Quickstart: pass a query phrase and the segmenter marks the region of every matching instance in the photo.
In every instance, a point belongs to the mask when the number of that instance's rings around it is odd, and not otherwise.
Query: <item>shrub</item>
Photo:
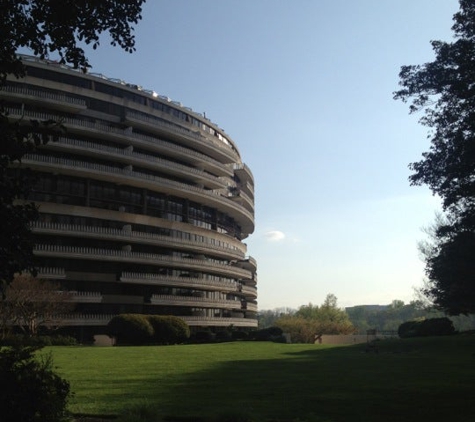
[[[154,333],[153,328],[146,316],[139,314],[123,314],[112,318],[107,327],[108,335],[111,337],[115,337],[117,345],[141,345],[149,343],[152,339],[153,333]]]
[[[259,341],[273,341],[283,335],[283,330],[279,327],[274,326],[266,328],[259,330],[253,331],[249,334],[249,338],[252,340]]]
[[[194,335],[194,339],[196,342],[203,343],[213,342],[215,339],[215,334],[209,331],[197,331]]]
[[[0,404],[0,409],[10,422],[36,421],[61,422],[68,420],[68,415],[66,410],[70,389],[69,383],[53,372],[51,356],[42,359],[35,357],[34,352],[39,349],[35,347],[20,348],[16,347],[0,347],[0,354]]]
[[[216,333],[216,337],[215,337],[217,341],[224,342],[232,341],[233,340],[232,335],[232,333],[228,331],[220,331]]]
[[[401,338],[418,337],[452,335],[455,331],[452,321],[446,317],[441,318],[435,318],[418,321],[409,321],[400,325],[398,329],[398,334]]]
[[[173,344],[182,343],[188,339],[190,335],[190,330],[188,326],[181,318],[173,316],[151,315],[147,315],[147,319],[153,329],[153,333],[152,342],[156,344]]]
[[[232,331],[232,336],[233,340],[244,340],[248,339],[248,333],[243,331]]]

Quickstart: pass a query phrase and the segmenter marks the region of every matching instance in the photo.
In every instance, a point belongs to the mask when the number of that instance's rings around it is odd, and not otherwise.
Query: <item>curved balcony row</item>
[[[50,279],[52,278],[57,279],[61,279],[66,277],[65,271],[64,268],[48,267],[40,267],[38,268],[37,269],[38,273],[37,277],[43,279]]]
[[[83,155],[88,155],[96,158],[100,153],[107,153],[107,158],[116,162],[121,162],[125,165],[139,166],[143,168],[154,170],[160,169],[160,171],[189,178],[195,183],[202,183],[206,188],[213,189],[223,188],[231,184],[231,181],[220,178],[196,168],[187,166],[168,160],[135,152],[129,149],[120,149],[93,143],[94,142],[81,141],[65,138],[61,138],[56,141],[48,143],[43,149],[67,152],[75,154],[79,152]]]
[[[234,172],[231,164],[222,163],[215,159],[206,155],[191,149],[165,141],[165,140],[133,132],[129,129],[122,129],[100,121],[91,122],[83,119],[68,117],[61,117],[60,121],[69,133],[88,134],[99,139],[109,140],[121,143],[127,146],[131,145],[173,157],[189,163],[219,176],[232,176]],[[58,116],[48,113],[9,107],[7,107],[9,118],[18,119],[25,117],[32,119],[47,121],[49,120],[58,121]]]
[[[211,326],[228,327],[232,325],[235,327],[257,327],[258,321],[256,317],[250,316],[241,318],[223,317],[188,316],[179,316],[190,326]],[[106,326],[115,315],[107,314],[66,314],[57,316],[58,325],[71,326]]]
[[[225,212],[240,224],[242,230],[246,235],[254,231],[254,222],[253,213],[248,210],[241,205],[237,204],[214,191],[206,190],[193,186],[159,177],[110,166],[103,165],[75,160],[44,156],[37,154],[27,154],[22,161],[22,163],[44,171],[51,169],[51,165],[54,165],[56,171],[66,174],[75,175],[79,175],[86,178],[93,176],[96,180],[100,180],[143,188],[146,188],[152,191],[175,195],[179,197],[185,193],[187,198],[193,201],[218,209],[223,212]]]
[[[153,294],[151,298],[151,305],[176,306],[198,307],[203,308],[215,308],[233,310],[248,310],[252,312],[257,312],[257,305],[254,303],[244,302],[237,300],[225,300],[213,299],[202,297],[186,296],[164,295],[157,295]]]
[[[12,98],[25,102],[46,104],[50,107],[57,108],[57,109],[72,112],[77,112],[88,109],[85,101],[65,94],[60,94],[29,88],[31,87],[12,85],[4,85],[0,91],[0,98]]]
[[[33,233],[66,236],[72,236],[84,238],[96,238],[121,241],[159,246],[174,247],[181,249],[195,252],[212,254],[223,258],[244,259],[244,253],[234,248],[228,248],[201,242],[182,239],[176,239],[171,237],[150,233],[91,226],[75,225],[55,223],[35,222],[31,225]]]
[[[153,133],[164,134],[171,138],[172,134],[174,139],[188,146],[196,148],[197,144],[206,151],[207,155],[211,156],[222,162],[232,163],[241,160],[236,151],[230,146],[214,139],[210,136],[204,136],[199,130],[195,131],[177,125],[173,123],[168,122],[163,119],[150,115],[146,115],[135,111],[127,110],[122,122],[128,125],[142,128]]]
[[[82,247],[41,244],[36,244],[34,250],[34,254],[38,256],[45,256],[62,257],[70,259],[80,259],[95,260],[114,261],[161,266],[186,269],[206,272],[246,280],[253,280],[253,274],[249,271],[225,264],[198,259],[182,258],[156,254],[118,250]]]
[[[103,299],[102,293],[98,292],[88,292],[70,291],[66,292],[70,295],[70,301],[76,303],[101,303]]]
[[[156,274],[143,273],[123,272],[120,278],[120,282],[139,284],[147,284],[161,286],[179,287],[193,289],[201,289],[209,291],[217,291],[225,293],[233,293],[240,294],[249,299],[254,301],[257,297],[257,291],[256,287],[248,286],[236,282],[224,281],[208,280],[205,278],[199,278],[181,277],[167,276]]]

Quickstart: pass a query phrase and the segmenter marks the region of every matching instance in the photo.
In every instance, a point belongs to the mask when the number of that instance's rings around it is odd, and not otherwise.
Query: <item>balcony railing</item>
[[[66,277],[65,271],[64,268],[46,267],[41,267],[39,268],[38,269],[38,278],[48,278],[48,279],[52,278],[56,279],[59,278],[61,279]]]
[[[151,304],[156,305],[186,306],[191,307],[191,306],[207,308],[232,309],[243,309],[241,301],[225,300],[214,299],[190,296],[161,295],[152,295]]]
[[[72,160],[36,154],[27,154],[21,162],[28,164],[36,164],[41,163],[48,164],[48,169],[52,166],[59,166],[68,167],[75,171],[84,170],[90,176],[92,171],[98,174],[103,174],[109,177],[112,175],[128,180],[146,181],[153,184],[152,189],[158,187],[165,187],[171,190],[176,191],[179,196],[179,192],[186,192],[191,196],[198,196],[198,198],[205,198],[237,211],[238,215],[233,216],[236,220],[240,220],[239,216],[245,216],[253,227],[253,213],[249,211],[241,205],[237,204],[214,191],[206,190],[193,186],[163,178],[143,173],[136,172],[125,169],[93,163],[76,160]]]
[[[248,318],[209,317],[199,316],[178,316],[190,326],[228,326],[232,325],[236,327],[257,327],[258,323],[257,319],[252,317]],[[106,326],[111,319],[117,315],[113,314],[73,314],[58,315],[57,320],[61,322],[61,325],[70,326]]]
[[[234,160],[240,159],[232,147],[220,141],[214,139],[210,136],[204,136],[198,131],[194,131],[174,124],[153,116],[145,115],[137,112],[127,111],[125,119],[128,120],[137,120],[154,127],[166,127],[167,132],[172,132],[178,135],[191,139],[195,142],[207,147],[211,144],[218,149]]]
[[[94,122],[75,118],[67,118],[61,117],[61,123],[67,128],[73,129],[78,127],[81,131],[88,130],[101,133],[102,137],[108,134],[110,138],[127,144],[131,144],[145,148],[161,151],[170,154],[177,154],[182,157],[188,162],[191,156],[198,162],[206,165],[224,175],[232,176],[233,172],[231,168],[226,164],[221,163],[213,158],[185,147],[174,144],[158,138],[135,133],[131,131],[118,128],[99,121]],[[40,120],[58,120],[58,116],[53,114],[42,112],[6,107],[10,117],[20,118],[24,116],[30,118]]]
[[[68,292],[71,296],[71,302],[80,303],[98,303],[102,302],[102,294],[99,292],[86,292],[70,291]]]
[[[58,149],[58,146],[66,146],[84,150],[93,150],[107,153],[108,158],[114,159],[114,157],[127,159],[127,164],[136,165],[140,165],[144,167],[156,169],[160,167],[168,169],[171,171],[190,177],[190,176],[201,182],[209,182],[211,188],[222,188],[228,185],[229,181],[215,176],[198,169],[177,163],[164,159],[155,157],[148,155],[135,152],[125,149],[115,148],[95,143],[66,138],[61,138],[56,142],[47,144],[47,149]]]
[[[58,94],[43,90],[34,89],[26,86],[4,85],[0,91],[0,96],[2,97],[17,96],[23,100],[27,97],[31,97],[38,100],[57,103],[61,105],[66,105],[66,107],[76,110],[82,110],[87,109],[86,102],[82,99],[77,98],[62,94]]]
[[[237,293],[241,291],[240,284],[236,282],[224,281],[208,280],[205,278],[178,277],[146,273],[122,272],[120,279],[121,282],[145,284],[150,284],[168,286],[206,289],[211,291],[232,292]]]
[[[177,257],[147,253],[118,250],[81,247],[43,244],[36,244],[34,250],[35,255],[48,256],[64,256],[70,258],[84,258],[92,260],[124,261],[138,263],[145,263],[151,265],[175,267],[186,269],[191,269],[215,273],[225,275],[230,275],[237,278],[247,279],[252,279],[252,272],[225,264],[203,260]]]
[[[178,239],[166,236],[143,232],[130,231],[101,227],[42,222],[34,222],[31,229],[36,233],[62,233],[60,234],[70,233],[81,234],[81,237],[90,237],[111,238],[138,243],[147,243],[172,247],[177,247],[185,249],[185,247],[199,249],[199,252],[207,251],[211,251],[220,255],[235,258],[242,259],[243,252],[236,248],[223,246],[218,246],[205,242],[201,242],[182,239]]]

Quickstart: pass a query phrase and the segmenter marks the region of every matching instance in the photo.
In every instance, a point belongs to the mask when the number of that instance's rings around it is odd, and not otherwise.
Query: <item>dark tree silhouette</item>
[[[451,314],[475,312],[475,251],[474,244],[475,222],[475,2],[471,0],[460,0],[460,10],[454,16],[454,42],[431,41],[435,56],[435,61],[421,65],[403,66],[399,75],[402,89],[394,93],[394,98],[409,101],[411,114],[422,109],[425,113],[419,122],[430,128],[429,137],[431,141],[430,150],[422,155],[422,160],[408,165],[413,172],[409,179],[412,185],[426,185],[442,199],[443,209],[447,218],[445,223],[438,226],[435,235],[435,241],[430,255],[426,257],[426,273],[430,281],[425,291],[434,301],[435,305]]]

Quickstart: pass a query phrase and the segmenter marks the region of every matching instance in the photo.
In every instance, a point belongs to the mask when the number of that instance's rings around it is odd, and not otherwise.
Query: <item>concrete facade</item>
[[[36,241],[35,254],[40,272],[39,277],[59,282],[62,288],[74,292],[76,311],[64,319],[67,324],[99,335],[112,316],[123,313],[167,314],[182,317],[192,328],[209,327],[217,329],[229,326],[245,328],[257,327],[257,267],[255,259],[247,255],[245,240],[254,230],[254,182],[251,170],[244,164],[234,141],[221,129],[203,116],[180,104],[141,87],[95,74],[86,74],[56,63],[23,56],[28,75],[21,79],[10,78],[0,95],[8,110],[10,119],[24,122],[52,120],[61,123],[65,130],[22,160],[22,165],[33,170],[37,181],[30,199],[39,206],[40,218],[33,226]]]

